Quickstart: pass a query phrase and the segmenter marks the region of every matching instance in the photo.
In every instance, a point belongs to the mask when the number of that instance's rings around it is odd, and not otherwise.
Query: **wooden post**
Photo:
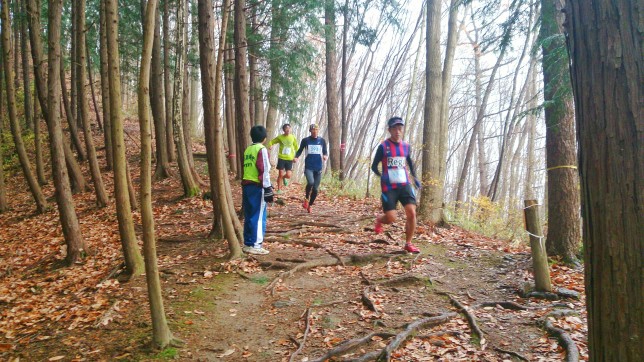
[[[541,225],[539,219],[539,212],[537,200],[524,200],[524,212],[526,228],[530,236],[531,253],[533,262],[533,270],[535,282],[535,290],[541,292],[551,292],[552,290],[547,257],[545,246],[545,242]]]

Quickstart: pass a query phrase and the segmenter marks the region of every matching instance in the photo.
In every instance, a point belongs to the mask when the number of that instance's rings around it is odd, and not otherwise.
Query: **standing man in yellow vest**
[[[264,255],[270,252],[262,247],[264,236],[266,230],[267,208],[267,203],[273,203],[273,189],[270,179],[270,164],[268,151],[263,144],[266,140],[267,134],[265,127],[258,125],[251,128],[250,134],[253,144],[246,148],[244,155],[242,187],[242,202],[244,214],[244,243],[243,252],[251,254]]]
[[[277,163],[278,176],[276,189],[279,194],[283,179],[283,185],[286,187],[292,175],[293,159],[294,159],[296,150],[298,146],[296,138],[291,132],[291,128],[290,124],[284,124],[282,127],[283,133],[270,141],[268,145],[269,150],[274,144],[279,144],[278,162]]]

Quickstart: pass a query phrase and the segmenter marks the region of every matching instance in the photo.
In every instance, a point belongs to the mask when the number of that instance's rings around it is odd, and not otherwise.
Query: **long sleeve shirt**
[[[316,171],[321,171],[323,167],[323,157],[328,155],[326,142],[323,137],[318,137],[314,138],[310,136],[305,138],[301,140],[300,147],[294,157],[299,158],[302,153],[306,151],[305,165],[305,169]]]

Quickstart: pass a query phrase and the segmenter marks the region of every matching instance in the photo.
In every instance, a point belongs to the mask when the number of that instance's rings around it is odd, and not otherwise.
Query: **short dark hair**
[[[282,130],[285,131],[286,127],[291,127],[290,124],[286,123],[287,124],[282,125]]]
[[[251,128],[250,133],[251,138],[253,143],[256,143],[264,141],[267,137],[267,131],[265,127],[261,125],[256,125]]]

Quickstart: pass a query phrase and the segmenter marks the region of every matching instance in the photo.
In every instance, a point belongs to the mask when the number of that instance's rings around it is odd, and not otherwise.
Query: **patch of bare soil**
[[[174,359],[182,361],[353,361],[380,360],[405,361],[531,361],[562,360],[566,351],[538,325],[553,311],[572,310],[551,318],[557,327],[569,333],[585,358],[585,308],[581,301],[573,299],[552,301],[522,298],[517,293],[530,278],[530,254],[521,246],[510,247],[507,242],[485,238],[458,228],[439,229],[420,224],[415,244],[423,251],[418,255],[403,253],[404,214],[381,235],[373,233],[374,216],[380,211],[376,200],[356,200],[331,196],[324,189],[309,214],[300,205],[302,185],[293,184],[279,197],[285,202],[270,206],[265,247],[272,252],[265,256],[246,256],[243,260],[226,261],[227,247],[225,240],[207,240],[211,211],[210,202],[199,199],[180,199],[175,179],[155,184],[155,205],[160,271],[164,290],[165,306],[173,335],[184,342],[182,346],[161,351],[149,350],[151,331],[145,281],[140,278],[121,284],[114,279],[104,281],[114,291],[109,294],[109,305],[89,329],[68,329],[64,323],[51,323],[48,332],[29,337],[28,343],[14,343],[9,351],[0,350],[0,357],[10,360],[153,360]],[[553,282],[559,286],[579,285],[581,271],[555,267]]]

